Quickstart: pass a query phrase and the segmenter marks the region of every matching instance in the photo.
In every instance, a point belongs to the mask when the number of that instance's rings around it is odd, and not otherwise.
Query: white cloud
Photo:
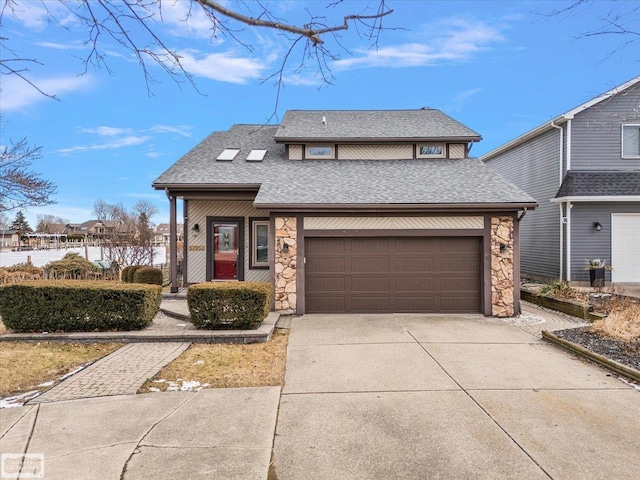
[[[132,129],[126,129],[114,127],[104,126],[100,126],[95,128],[84,128],[79,131],[84,133],[88,133],[97,134],[101,136],[113,136],[127,134],[132,134]]]
[[[110,141],[102,143],[95,143],[87,145],[79,145],[72,147],[57,150],[57,153],[64,154],[68,154],[78,152],[82,152],[102,150],[115,149],[140,145],[152,139],[152,136],[145,136],[130,135],[119,138],[115,138]]]
[[[2,87],[2,106],[3,110],[15,110],[45,100],[51,101],[51,99],[41,93],[26,81],[14,75],[3,76]],[[81,76],[76,75],[46,78],[47,79],[29,78],[31,82],[48,95],[53,95],[60,99],[68,92],[73,92],[90,89],[95,83],[95,78],[89,74]]]
[[[14,2],[14,6],[11,10],[11,17],[29,29],[38,30],[44,29],[52,20],[57,23],[63,26],[67,26],[75,21],[74,17],[62,2],[46,2],[46,9],[45,2],[36,2],[32,0],[18,0]]]
[[[44,42],[37,42],[36,45],[47,48],[58,50],[82,50],[86,48],[84,44],[80,43],[68,43]]]
[[[155,133],[174,133],[186,137],[192,137],[191,131],[193,127],[185,125],[172,126],[166,125],[155,125],[149,130]]]
[[[401,44],[372,50],[356,50],[353,57],[336,61],[331,65],[337,70],[345,70],[354,68],[391,67],[397,68],[410,67],[429,66],[449,62],[463,62],[471,60],[479,52],[489,49],[491,45],[505,40],[499,28],[487,24],[479,21],[474,22],[461,19],[448,19],[435,25],[424,27],[424,33],[425,41]]]
[[[208,54],[197,58],[190,52],[182,50],[179,54],[181,58],[181,62],[184,69],[191,74],[219,81],[240,84],[245,84],[249,80],[260,78],[266,67],[265,62],[250,58],[244,58],[235,56],[230,52]]]

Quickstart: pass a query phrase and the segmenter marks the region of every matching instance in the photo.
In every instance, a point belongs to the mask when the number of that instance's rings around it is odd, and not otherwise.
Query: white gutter
[[[559,179],[558,188],[560,188],[564,179],[563,158],[564,148],[563,150],[564,136],[564,132],[563,128],[555,124],[555,121],[551,121],[550,126],[559,130],[559,136],[560,140],[559,145]],[[560,280],[563,280],[564,252],[564,247],[563,243],[564,237],[563,210],[562,205],[559,203],[560,211],[560,229],[559,242],[560,262],[559,264],[560,270],[559,274]]]
[[[549,200],[554,203],[577,202],[640,202],[640,195],[621,195],[619,196],[568,196],[556,198]]]

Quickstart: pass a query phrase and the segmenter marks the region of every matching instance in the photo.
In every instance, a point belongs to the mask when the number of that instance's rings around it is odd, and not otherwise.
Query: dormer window
[[[445,149],[444,144],[440,143],[424,143],[416,145],[416,158],[443,158],[445,155]]]
[[[306,147],[305,157],[309,159],[330,159],[335,158],[334,153],[334,146],[330,144],[307,144]]]
[[[640,157],[640,124],[622,125],[622,158],[636,158]]]

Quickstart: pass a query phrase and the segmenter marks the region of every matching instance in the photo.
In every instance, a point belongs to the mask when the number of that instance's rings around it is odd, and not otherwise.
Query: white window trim
[[[269,232],[269,220],[253,220],[252,218],[250,227],[251,229],[251,254],[250,268],[258,268],[269,267],[269,261],[261,262],[257,262],[257,227],[264,224]]]
[[[314,144],[305,144],[305,158],[310,159],[335,159],[335,147],[333,144],[319,143]],[[330,148],[332,153],[329,155],[311,155],[308,150],[315,147]]]
[[[634,159],[640,158],[640,153],[636,155],[625,155],[624,150],[624,133],[625,127],[635,127],[639,129],[640,131],[640,123],[633,123],[629,124],[621,124],[621,158],[625,158]]]
[[[436,142],[424,142],[416,144],[416,158],[444,158],[446,154],[446,147],[444,143]],[[420,154],[420,148],[424,146],[437,146],[441,147],[442,153],[440,154],[428,154],[426,155]]]

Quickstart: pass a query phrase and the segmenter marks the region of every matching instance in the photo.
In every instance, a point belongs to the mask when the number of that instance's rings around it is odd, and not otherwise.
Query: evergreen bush
[[[208,282],[190,286],[187,295],[187,300],[192,323],[198,328],[211,329],[256,329],[267,316],[270,310],[273,293],[271,284],[267,282]]]
[[[133,283],[140,283],[147,284],[162,285],[163,281],[163,275],[161,270],[157,268],[151,267],[143,267],[136,270],[133,276]]]
[[[159,310],[161,298],[161,288],[156,285],[133,284],[129,285],[114,281],[46,280],[42,281],[32,281],[0,286],[0,315],[5,326],[15,332],[78,332],[101,331],[125,331],[142,329],[149,325]]]

